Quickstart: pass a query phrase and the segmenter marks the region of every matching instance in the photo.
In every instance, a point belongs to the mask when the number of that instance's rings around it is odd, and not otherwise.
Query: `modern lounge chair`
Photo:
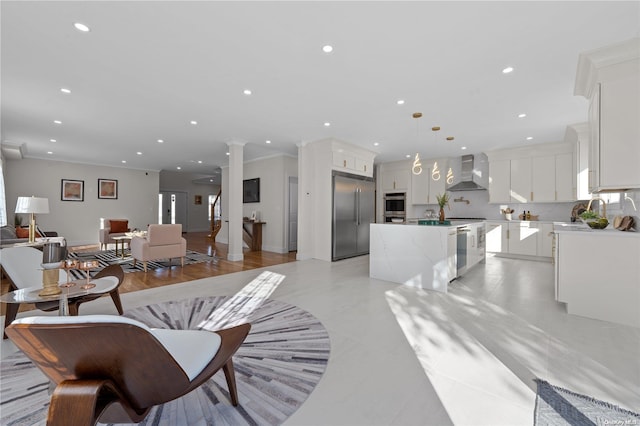
[[[10,284],[9,291],[38,286],[42,284],[42,252],[32,247],[21,246],[0,249],[0,265]],[[104,293],[90,293],[70,298],[68,302],[70,315],[78,315],[79,306],[83,303],[96,299],[109,292],[119,314],[124,314],[119,294],[119,288],[124,278],[124,273],[120,265],[111,265],[106,267],[93,278],[113,277],[112,283]],[[19,309],[20,303],[7,303],[5,319],[5,329],[15,318]],[[48,312],[58,310],[60,303],[56,300],[35,303],[35,308]],[[59,283],[66,282],[67,276],[65,270],[59,270]]]
[[[151,329],[142,323],[125,317],[101,315],[57,317],[46,316],[22,318],[15,321],[6,330],[9,337],[43,372],[57,386],[52,395],[47,422],[48,426],[80,426],[93,425],[98,421],[106,423],[122,423],[141,422],[152,407],[180,397],[201,385],[220,369],[224,371],[232,403],[236,407],[238,400],[232,357],[250,332],[250,323],[215,332],[194,330]]]

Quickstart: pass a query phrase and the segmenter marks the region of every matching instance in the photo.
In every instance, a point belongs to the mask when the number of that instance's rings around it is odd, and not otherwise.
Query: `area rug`
[[[615,405],[552,385],[542,379],[536,379],[537,385],[537,391],[534,420],[534,426],[541,426],[551,425],[555,426],[566,425],[577,426],[598,425],[640,425],[640,414],[623,409]]]
[[[249,317],[252,327],[251,332],[233,359],[235,368],[239,402],[237,408],[231,405],[224,375],[221,370],[202,386],[183,397],[154,408],[140,425],[280,425],[302,405],[320,380],[326,368],[330,352],[329,335],[320,321],[308,312],[284,302],[267,299]],[[45,377],[21,352],[2,360],[0,382],[0,425],[45,425],[49,402],[48,383]],[[125,316],[139,320],[154,328],[195,329],[229,298],[227,296],[199,298],[150,305],[125,312]]]
[[[83,261],[96,260],[99,262],[99,267],[90,271],[91,276],[95,276],[98,272],[108,265],[117,264],[121,265],[125,273],[144,271],[144,267],[142,262],[138,261],[134,267],[133,263],[133,259],[127,252],[123,258],[120,252],[117,256],[114,250],[102,250],[104,251],[82,252],[69,253],[69,258]],[[210,255],[189,250],[187,250],[184,262],[185,265],[207,262],[217,263],[219,258]],[[169,259],[160,259],[155,261],[148,261],[147,266],[147,270],[153,270],[161,268],[166,268],[170,266]],[[73,268],[70,272],[75,279],[80,279],[86,277],[85,272]],[[180,259],[172,259],[171,264],[172,266],[180,265]]]

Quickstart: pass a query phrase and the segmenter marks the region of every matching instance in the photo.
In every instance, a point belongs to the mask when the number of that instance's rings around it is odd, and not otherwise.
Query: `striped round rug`
[[[248,320],[252,325],[251,332],[234,357],[239,404],[236,408],[231,405],[224,375],[221,370],[202,386],[183,397],[153,408],[141,425],[280,425],[301,406],[320,380],[326,368],[330,352],[329,335],[320,321],[308,312],[290,304],[266,298],[249,316]],[[2,360],[0,382],[0,425],[45,425],[49,402],[49,383],[43,374],[20,352]],[[145,306],[125,312],[125,316],[139,320],[154,328],[199,329],[213,317],[212,313],[229,299],[226,295],[167,302]]]

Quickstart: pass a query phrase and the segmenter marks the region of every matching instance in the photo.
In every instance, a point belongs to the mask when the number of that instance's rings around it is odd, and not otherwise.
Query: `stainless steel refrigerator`
[[[369,241],[370,223],[375,223],[375,184],[373,179],[339,172],[333,172],[333,195],[332,260],[337,260],[369,253]]]

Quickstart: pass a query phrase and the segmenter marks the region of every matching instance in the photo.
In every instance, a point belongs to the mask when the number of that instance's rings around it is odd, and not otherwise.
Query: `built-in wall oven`
[[[406,193],[386,193],[384,196],[384,218],[385,222],[404,222],[406,219]]]

